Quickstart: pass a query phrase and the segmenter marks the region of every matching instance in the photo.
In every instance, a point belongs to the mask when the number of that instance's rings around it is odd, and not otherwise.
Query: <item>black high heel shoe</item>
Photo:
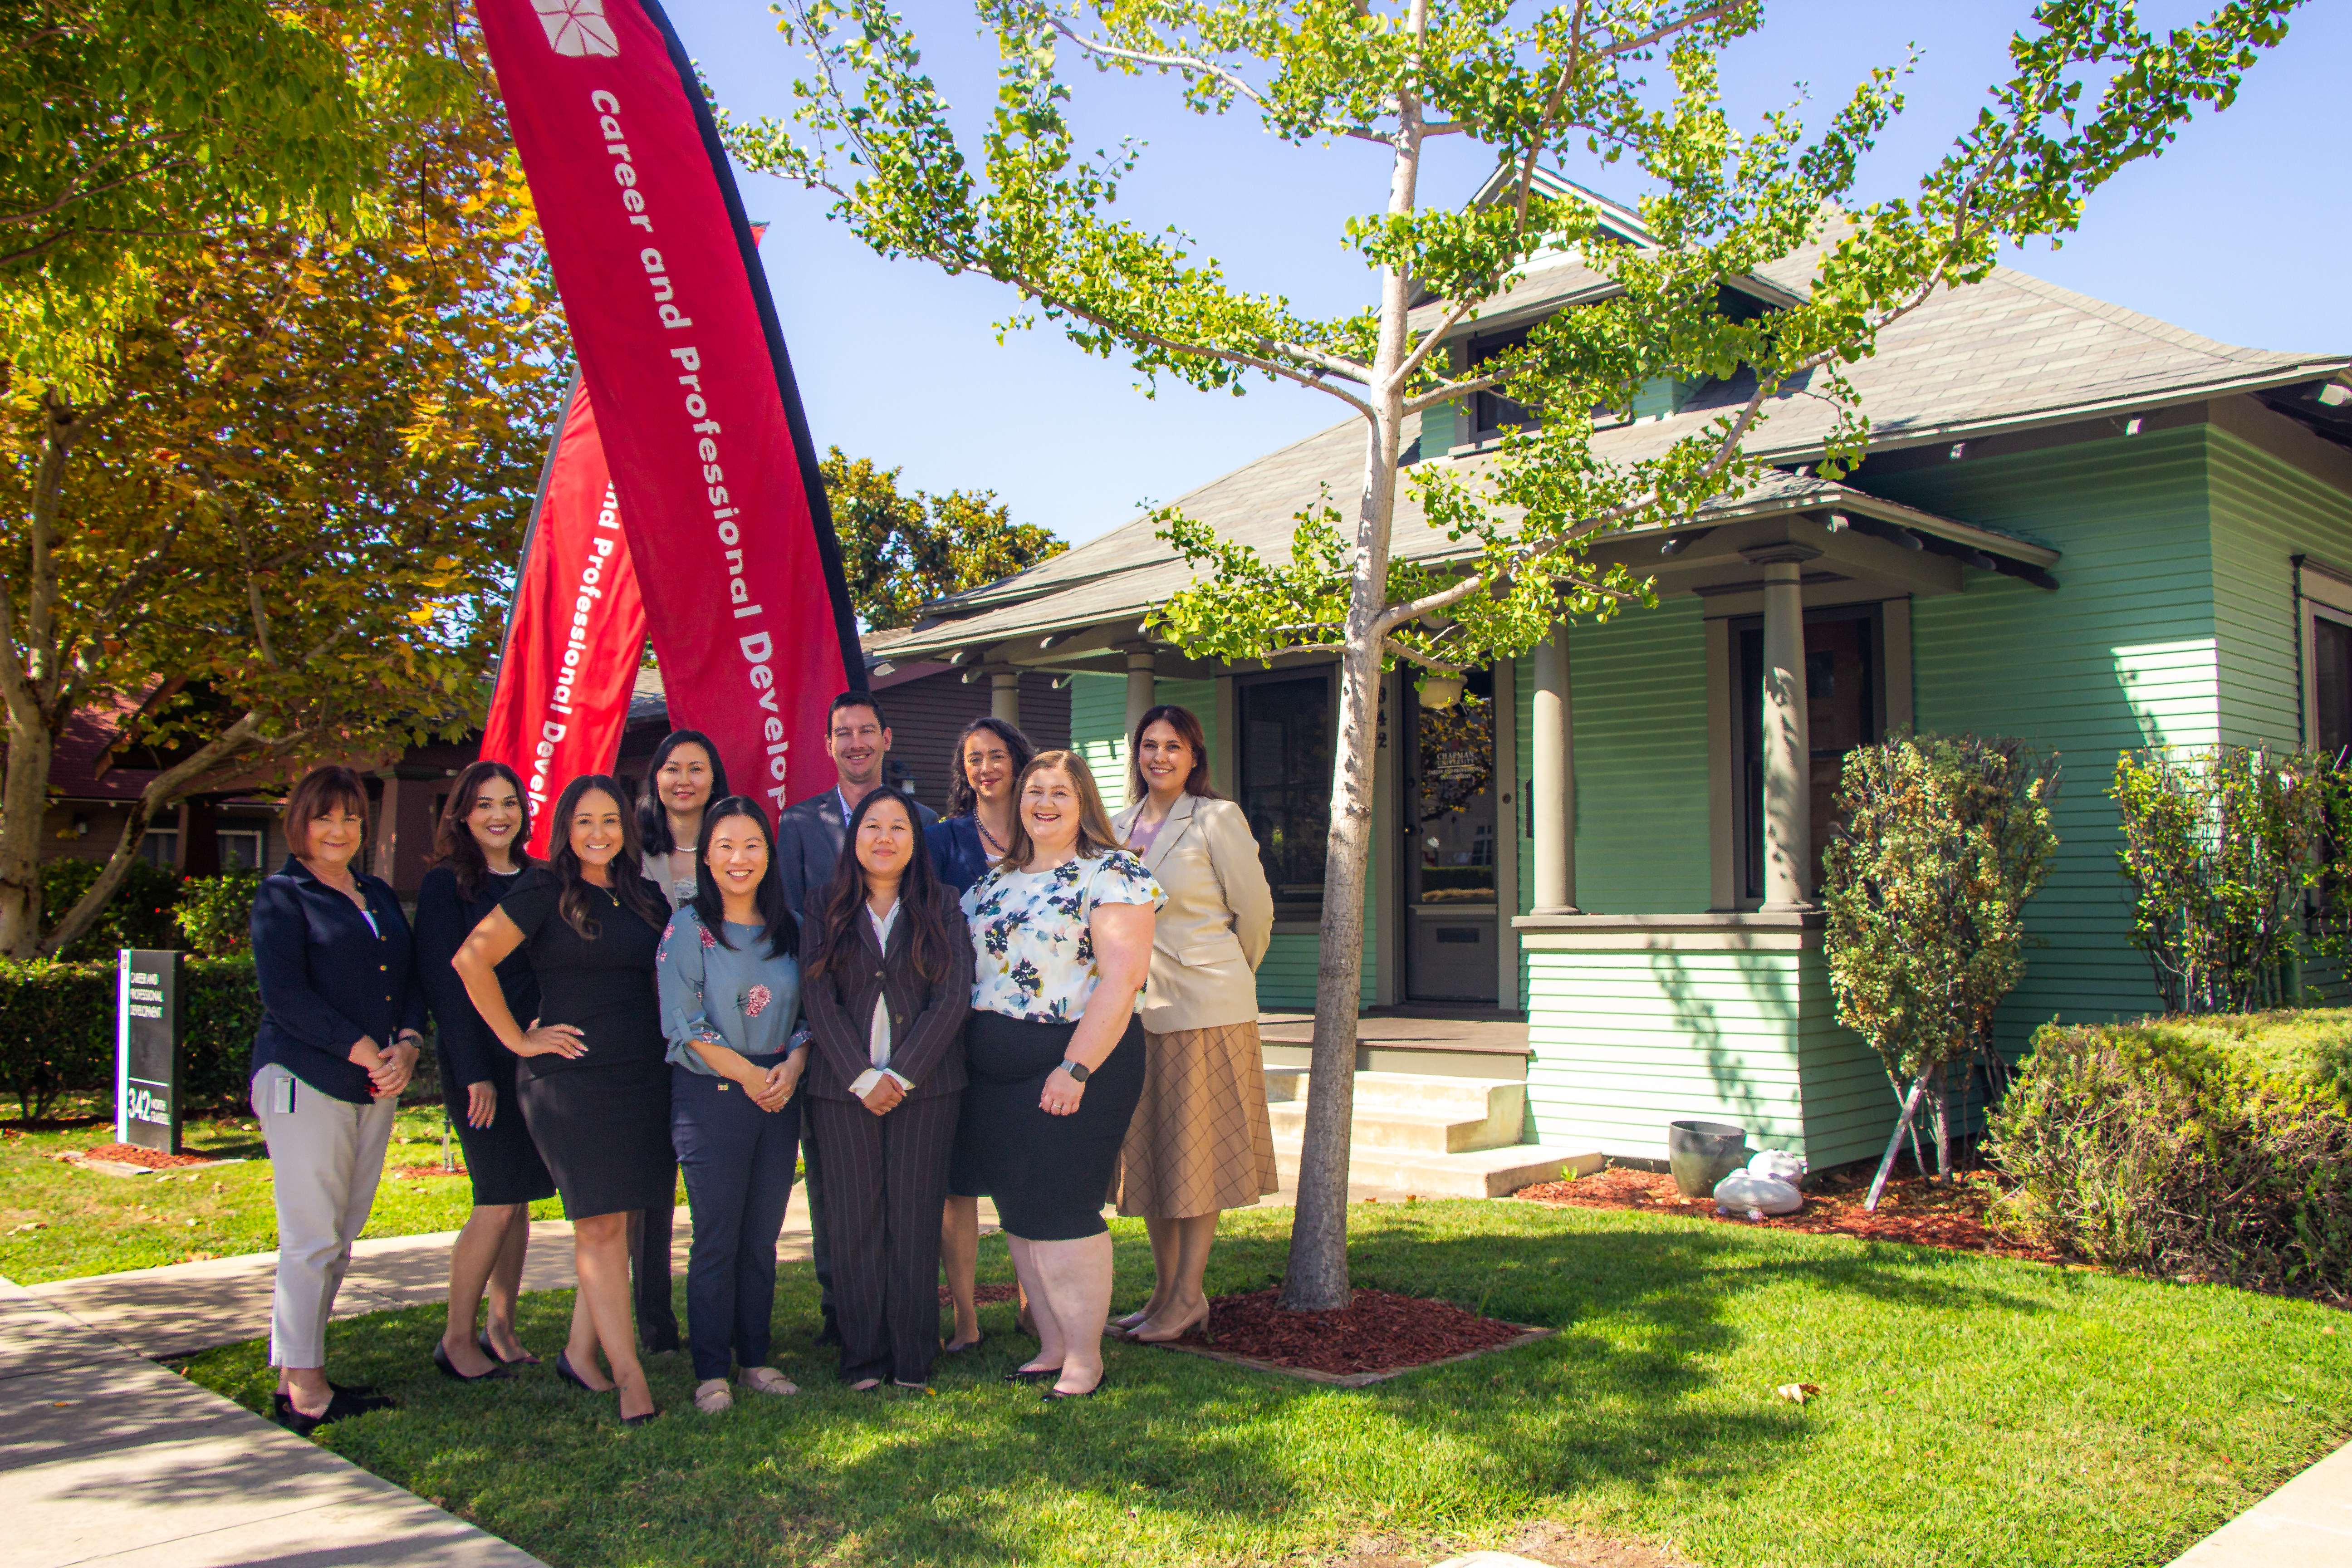
[[[514,1374],[492,1354],[493,1364],[482,1373],[468,1375],[457,1369],[442,1342],[435,1342],[431,1359],[444,1375],[462,1383],[501,1380],[510,1380]]]
[[[1027,1384],[1048,1379],[1058,1378],[1062,1369],[1058,1367],[1047,1368],[1016,1368],[1003,1374],[1003,1381],[1013,1384]]]
[[[477,1343],[486,1355],[501,1365],[507,1366],[541,1364],[542,1359],[526,1351],[520,1356],[513,1358],[506,1358],[498,1352],[488,1331],[484,1329],[478,1336]]]
[[[560,1378],[584,1392],[596,1393],[611,1391],[594,1389],[579,1375],[569,1361],[568,1352],[559,1352],[555,1363],[555,1369]]]
[[[1041,1398],[1045,1401],[1071,1400],[1091,1398],[1101,1391],[1108,1384],[1108,1373],[1106,1370],[1094,1386],[1081,1393],[1067,1393],[1051,1387],[1044,1391]]]

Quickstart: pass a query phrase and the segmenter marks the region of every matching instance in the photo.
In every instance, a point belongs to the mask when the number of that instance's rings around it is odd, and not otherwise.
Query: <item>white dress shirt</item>
[[[849,1085],[850,1093],[862,1099],[875,1087],[885,1074],[897,1080],[904,1090],[913,1090],[915,1084],[889,1068],[892,1046],[891,1025],[885,995],[878,991],[869,1028],[868,1053],[870,1068]],[[865,908],[877,936],[877,945],[887,953],[887,942],[902,908],[902,900],[894,900],[887,913],[877,916],[868,903]]]

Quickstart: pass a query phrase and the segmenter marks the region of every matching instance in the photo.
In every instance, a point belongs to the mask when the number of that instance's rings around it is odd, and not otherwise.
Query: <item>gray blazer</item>
[[[788,904],[797,921],[802,917],[806,895],[827,882],[836,868],[847,831],[838,787],[831,787],[784,810],[778,825],[777,847],[779,868]],[[939,819],[934,810],[916,802],[918,837]]]

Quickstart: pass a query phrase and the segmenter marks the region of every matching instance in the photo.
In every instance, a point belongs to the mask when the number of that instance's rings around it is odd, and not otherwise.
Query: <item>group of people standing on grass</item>
[[[280,1242],[271,1327],[278,1419],[298,1431],[375,1406],[383,1396],[326,1378],[324,1326],[380,1175],[398,1097],[416,1068],[429,1013],[446,1106],[463,1144],[476,1206],[452,1249],[447,1327],[432,1357],[448,1377],[485,1382],[536,1361],[514,1331],[532,1202],[560,1194],[572,1227],[578,1293],[556,1373],[585,1390],[614,1391],[625,1424],[658,1415],[640,1355],[680,1349],[669,1268],[674,1189],[682,1171],[693,1223],[685,1335],[700,1412],[722,1412],[740,1389],[779,1396],[798,1391],[771,1363],[777,1243],[797,1170],[804,1171],[821,1303],[817,1343],[839,1343],[842,1376],[856,1390],[926,1386],[936,1359],[982,1343],[974,1289],[981,1197],[994,1201],[1038,1351],[1005,1374],[1060,1400],[1098,1391],[1107,1326],[1148,1343],[1179,1338],[1208,1316],[1202,1279],[1219,1214],[1276,1187],[1257,1032],[1255,973],[1272,931],[1272,897],[1246,821],[1213,790],[1202,726],[1182,707],[1151,708],[1129,737],[1129,804],[1113,817],[1076,752],[1034,750],[1014,724],[981,718],[958,739],[947,818],[884,782],[891,735],[876,699],[853,691],[832,703],[826,742],[835,784],[771,819],[758,800],[730,793],[716,746],[690,730],[662,742],[640,798],[614,776],[581,776],[560,793],[544,863],[528,857],[529,805],[511,769],[484,761],[464,771],[448,798],[412,927],[391,887],[355,869],[366,832],[364,788],[348,768],[318,768],[294,786],[284,813],[290,858],[256,898],[252,938],[265,1014],[256,1042],[252,1096],[272,1158]],[[1146,1222],[1156,1268],[1150,1298],[1114,1325],[1107,1203]],[[943,1336],[937,1289],[944,1269],[954,1321]]]

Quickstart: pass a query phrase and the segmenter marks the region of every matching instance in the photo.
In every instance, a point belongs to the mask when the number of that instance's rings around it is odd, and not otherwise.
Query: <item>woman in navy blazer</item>
[[[427,1017],[424,994],[415,980],[411,931],[392,888],[352,866],[365,842],[365,795],[355,773],[330,765],[307,773],[289,796],[284,820],[290,858],[256,893],[250,930],[263,1014],[253,1052],[252,1100],[270,1153],[279,1246],[271,1318],[272,1362],[281,1370],[275,1403],[278,1420],[299,1432],[383,1404],[367,1390],[337,1388],[325,1378],[324,1331],[355,1240],[372,1207],[400,1094],[415,1069]]]

